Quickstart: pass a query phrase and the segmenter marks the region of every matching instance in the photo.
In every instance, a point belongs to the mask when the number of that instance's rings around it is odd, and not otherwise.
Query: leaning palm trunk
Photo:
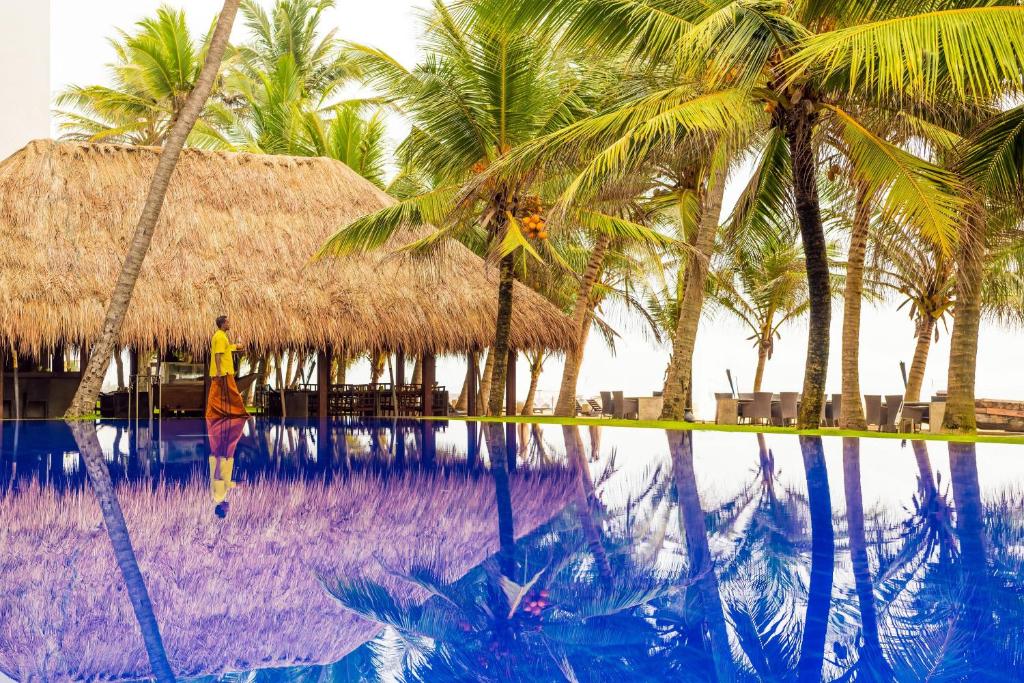
[[[958,261],[957,288],[948,372],[948,393],[943,424],[945,430],[970,433],[976,431],[975,392],[976,366],[980,323],[983,268],[983,241],[980,234],[981,222],[979,218],[968,219],[965,233],[958,247]]]
[[[692,242],[696,252],[689,255],[686,266],[684,290],[677,323],[672,342],[672,353],[663,390],[664,401],[661,420],[680,420],[684,418],[692,392],[692,360],[704,299],[709,264],[713,249],[724,195],[726,174],[724,169],[714,173],[704,196],[700,219]]]
[[[910,402],[919,401],[927,362],[934,330],[935,320],[930,315],[926,314],[918,321],[917,340],[905,391],[905,401]]]
[[[509,254],[501,259],[498,294],[498,309],[496,323],[495,342],[491,352],[494,360],[491,373],[491,382],[489,390],[488,409],[490,415],[501,415],[503,409],[509,347],[509,337],[513,307],[514,265],[514,254]]]
[[[489,398],[494,361],[494,353],[488,350],[487,355],[482,371],[480,382],[479,398]],[[489,415],[487,403],[480,401],[484,404],[478,406],[481,415]]]
[[[545,358],[543,351],[538,351],[530,357],[530,385],[520,414],[524,416],[532,415],[536,398],[536,393]]]
[[[159,681],[175,681],[174,675],[169,663],[147,588],[139,567],[124,517],[93,424],[84,422],[71,423],[71,429],[86,468],[87,473],[101,511],[110,542],[136,617],[154,677]]]
[[[589,334],[590,321],[592,317],[594,304],[592,296],[593,290],[609,247],[610,239],[608,235],[602,234],[593,248],[582,278],[574,306],[572,318],[574,329],[578,330],[574,347],[567,351],[560,388],[555,410],[555,416],[568,417],[576,416],[576,391],[586,338]]]
[[[240,0],[225,0],[209,45],[206,58],[194,88],[189,94],[161,152],[143,209],[108,305],[101,333],[93,345],[87,367],[66,415],[73,418],[93,413],[105,373],[123,324],[143,262],[149,249],[171,178],[182,149],[212,90],[229,38]]]
[[[842,326],[842,391],[841,412],[838,418],[839,427],[847,429],[867,429],[859,383],[859,341],[863,288],[863,274],[871,210],[871,195],[863,183],[858,183],[855,211],[847,259],[844,295],[844,312]]]
[[[796,210],[804,249],[808,285],[809,315],[808,341],[802,397],[798,421],[799,429],[817,428],[820,424],[828,366],[831,307],[830,276],[826,241],[821,217],[816,174],[816,161],[812,138],[814,116],[808,109],[809,101],[797,100],[793,109],[785,113],[785,132],[790,150]]]

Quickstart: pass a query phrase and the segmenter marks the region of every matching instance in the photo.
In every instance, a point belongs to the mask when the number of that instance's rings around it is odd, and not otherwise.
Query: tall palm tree
[[[64,139],[158,146],[163,145],[184,108],[188,95],[195,88],[209,45],[210,36],[198,44],[187,27],[184,11],[162,6],[155,15],[137,22],[135,32],[120,31],[110,42],[116,61],[109,65],[110,85],[70,86],[56,96],[58,128]],[[210,120],[215,118],[213,108],[205,105],[197,122],[196,137],[212,132]]]
[[[708,3],[664,3],[648,0],[624,3],[617,0],[525,0],[518,15],[536,13],[552,18],[554,23],[569,22],[563,34],[573,43],[631,47],[642,61],[678,65],[679,84],[564,129],[519,152],[516,167],[536,165],[565,148],[586,145],[595,150],[592,161],[579,176],[568,202],[624,170],[653,145],[694,133],[730,136],[759,130],[764,152],[744,202],[752,217],[778,213],[778,205],[790,194],[801,233],[807,266],[810,322],[800,427],[815,427],[820,420],[828,355],[831,287],[818,185],[816,139],[842,139],[856,173],[881,200],[883,210],[919,223],[924,233],[947,245],[953,241],[961,202],[951,193],[951,174],[887,142],[862,121],[862,113],[876,103],[860,89],[837,87],[824,58],[813,57],[820,40],[841,33],[853,35],[886,13],[901,16],[890,4],[854,2],[853,10],[838,2],[776,3],[763,0],[718,0]],[[976,26],[986,37],[995,35],[991,26],[979,21]]]
[[[767,361],[771,358],[781,327],[806,313],[810,306],[803,252],[795,240],[796,235],[771,234],[749,245],[741,245],[723,258],[721,263],[712,273],[709,296],[715,306],[732,314],[746,327],[757,353],[757,360],[753,392],[762,391],[762,381]]]
[[[538,175],[531,170],[505,178],[484,180],[481,175],[490,164],[522,145],[565,126],[588,112],[589,91],[577,64],[556,49],[549,35],[530,26],[509,27],[471,6],[457,13],[438,0],[428,21],[426,35],[429,58],[409,71],[381,51],[361,46],[352,47],[369,84],[379,89],[387,100],[410,119],[414,129],[398,149],[400,159],[436,180],[432,189],[350,223],[329,240],[320,254],[344,254],[378,248],[404,226],[434,226],[432,233],[407,247],[416,253],[428,253],[448,239],[465,238],[467,233],[485,234],[486,254],[499,265],[498,306],[488,404],[490,414],[499,413],[503,400],[516,261],[549,253],[544,240],[529,240],[520,220],[536,212],[533,189]],[[591,212],[590,218],[613,236],[645,229],[615,217]]]
[[[193,88],[186,98],[161,152],[144,205],[107,308],[101,334],[92,347],[88,364],[83,373],[82,379],[66,414],[67,418],[76,418],[93,413],[110,357],[114,352],[118,336],[130,303],[143,261],[148,251],[167,190],[181,151],[211,92],[225,52],[233,23],[238,10],[239,0],[225,0],[210,42],[203,66]]]

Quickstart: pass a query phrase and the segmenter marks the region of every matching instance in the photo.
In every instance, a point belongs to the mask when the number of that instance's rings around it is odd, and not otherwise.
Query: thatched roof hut
[[[492,343],[496,313],[497,271],[461,245],[453,245],[434,263],[395,257],[394,250],[312,263],[311,256],[341,225],[395,201],[345,165],[329,159],[214,152],[190,149],[183,151],[120,338],[123,346],[204,349],[216,315],[230,313],[239,336],[254,350],[341,348],[352,351],[401,349],[408,353],[443,353],[486,347]],[[99,335],[104,311],[158,157],[158,149],[42,140],[33,142],[0,164],[0,329],[0,335],[14,341],[23,352],[33,352],[62,343],[89,343]],[[564,349],[573,337],[570,321],[534,291],[518,283],[510,343],[517,348]],[[396,236],[396,244],[409,242],[414,233]]]
[[[231,512],[224,521],[214,518],[208,483],[201,477],[182,484],[141,480],[116,486],[142,575],[145,579],[172,668],[181,677],[337,661],[379,633],[382,627],[343,608],[319,582],[319,576],[380,582],[414,604],[428,599],[427,591],[399,577],[414,567],[429,567],[452,582],[499,550],[494,483],[490,477],[412,471],[390,476],[357,472],[331,480],[258,478],[243,482],[231,495]],[[6,581],[0,605],[0,672],[17,680],[138,680],[150,674],[146,651],[92,491],[88,486],[64,493],[32,483],[0,498],[0,561]],[[516,534],[527,534],[559,513],[571,501],[577,478],[571,469],[513,473],[510,484]]]

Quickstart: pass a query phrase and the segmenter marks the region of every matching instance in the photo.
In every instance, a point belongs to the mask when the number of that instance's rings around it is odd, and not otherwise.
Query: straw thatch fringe
[[[121,335],[125,346],[205,349],[216,315],[230,313],[239,336],[256,350],[343,348],[355,352],[377,349],[444,353],[487,347],[494,341],[497,273],[466,248],[453,244],[434,263],[393,257],[393,250],[313,263],[310,258],[331,234],[352,220],[395,201],[346,166],[331,159],[226,153],[187,149],[182,154]],[[107,302],[157,160],[158,149],[43,140],[33,142],[0,164],[0,333],[32,354],[61,342],[87,344],[98,336]],[[571,322],[535,291],[518,284],[511,340],[512,347],[565,349],[573,340]],[[395,244],[404,244],[423,232],[410,231],[396,237]]]
[[[318,575],[338,576],[346,580],[367,579],[386,585],[414,603],[429,597],[420,589],[388,572],[408,572],[411,565],[430,566],[453,582],[498,549],[494,487],[490,478],[418,473],[396,476],[353,474],[330,482],[265,480],[244,482],[231,493],[231,511],[226,520],[216,520],[206,482],[197,479],[186,485],[121,484],[117,490],[172,666],[179,677],[338,660],[380,632],[380,627],[343,609],[316,580]],[[0,670],[17,680],[124,680],[148,675],[146,654],[92,494],[88,488],[64,494],[32,484],[0,501],[0,541],[5,582],[0,608]],[[570,501],[575,477],[567,470],[513,475],[511,484],[516,532],[526,534],[558,513]]]

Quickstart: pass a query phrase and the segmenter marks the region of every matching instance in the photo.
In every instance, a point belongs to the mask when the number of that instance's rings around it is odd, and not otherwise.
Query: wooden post
[[[332,362],[332,354],[329,348],[328,350],[318,352],[317,365],[318,405],[318,414],[322,422],[328,417],[329,405],[329,394],[331,383],[330,370]]]
[[[317,436],[318,464],[322,467],[326,466],[330,460],[331,438],[329,430],[329,394],[332,382],[331,373],[333,351],[329,348],[318,352],[317,364],[318,416],[319,427]]]
[[[2,421],[5,416],[3,407],[4,407],[4,387],[6,379],[6,375],[5,371],[6,365],[6,353],[0,348],[0,421]],[[2,438],[2,433],[0,433],[0,438]]]
[[[466,380],[467,384],[467,416],[478,416],[478,385],[478,357],[476,351],[470,351],[468,356]]]
[[[405,384],[405,367],[406,363],[404,350],[400,349],[396,351],[395,358],[395,384],[400,387]]]
[[[516,416],[516,370],[517,352],[513,349],[508,350],[506,377],[506,396],[505,400],[506,404],[506,416]]]
[[[431,353],[423,354],[421,366],[422,368],[422,388],[423,404],[422,415],[428,417],[433,415],[433,388],[435,380],[436,356]]]

